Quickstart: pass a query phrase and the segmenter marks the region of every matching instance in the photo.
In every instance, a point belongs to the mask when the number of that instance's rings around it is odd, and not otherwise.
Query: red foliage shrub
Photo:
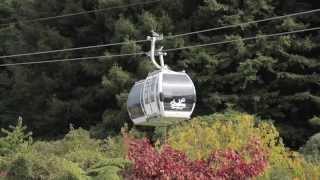
[[[2,176],[3,177],[7,177],[8,175],[8,173],[4,171],[0,171],[0,180]]]
[[[262,148],[259,141],[253,138],[246,147],[241,150],[241,152],[237,152],[233,150],[227,149],[229,150],[221,150],[213,152],[207,161],[211,165],[215,166],[215,176],[220,177],[224,179],[246,179],[249,177],[254,177],[262,174],[267,165],[267,153]]]
[[[128,158],[134,162],[132,173],[129,179],[175,179],[179,180],[188,179],[206,180],[209,179],[245,179],[262,174],[267,165],[267,154],[260,145],[259,140],[253,140],[239,152],[232,150],[222,150],[214,151],[210,157],[206,160],[201,160],[193,161],[188,158],[185,153],[173,149],[169,146],[165,144],[159,153],[146,139],[139,140],[135,139],[129,140],[128,151]]]

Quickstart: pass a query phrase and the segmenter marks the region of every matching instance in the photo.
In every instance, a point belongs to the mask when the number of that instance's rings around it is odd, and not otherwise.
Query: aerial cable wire
[[[176,48],[168,49],[163,52],[169,52],[181,50],[196,48],[209,46],[225,44],[230,43],[242,41],[246,41],[251,40],[260,39],[274,37],[288,35],[298,33],[313,31],[320,30],[320,27],[313,27],[315,28],[311,28],[298,30],[284,32],[271,34],[267,34],[242,38],[240,39],[226,40],[228,41],[215,42],[203,44],[187,46]]]
[[[7,26],[9,27],[0,28],[0,33],[3,32],[7,31],[8,30],[14,28],[11,26]]]
[[[116,6],[99,9],[92,10],[66,14],[54,16],[48,17],[39,18],[27,20],[23,20],[15,22],[10,23],[0,24],[0,26],[13,25],[20,23],[30,23],[46,21],[51,20],[63,18],[68,17],[77,16],[87,14],[95,13],[99,13],[110,10],[116,9],[120,9],[137,6],[142,5],[152,4],[153,3],[159,2],[162,0],[154,0],[152,1],[140,2],[123,5]]]
[[[137,43],[140,43],[145,42],[150,40],[138,40],[136,41],[129,41],[116,43],[104,44],[89,46],[80,47],[74,48],[59,49],[57,50],[43,51],[28,53],[20,54],[8,55],[4,56],[0,56],[0,59],[11,58],[26,56],[38,55],[47,54],[62,52],[67,52],[79,50],[91,49],[98,48],[114,46],[121,45],[125,45]]]
[[[86,57],[74,58],[60,59],[50,60],[38,61],[26,62],[14,63],[0,64],[0,67],[9,66],[27,65],[38,64],[52,63],[61,62],[75,61],[88,60],[95,60],[105,58],[110,59],[108,58],[123,57],[130,56],[143,55],[146,53],[144,52],[137,52],[135,53],[122,54],[110,55],[100,56]]]
[[[320,30],[320,27],[313,27],[315,28],[310,28],[298,30],[283,32],[279,33],[269,34],[254,36],[231,40],[216,42],[203,44],[187,46],[176,48],[168,49],[163,52],[171,52],[183,50],[210,46],[219,45],[236,42],[246,41],[265,38],[275,37],[293,34],[298,33],[309,32],[313,31]],[[0,67],[11,66],[28,65],[37,64],[52,63],[59,62],[74,61],[87,60],[91,60],[105,58],[112,58],[119,57],[132,56],[143,55],[147,54],[144,52],[138,52],[136,53],[121,54],[115,55],[100,56],[90,57],[86,57],[67,59],[48,60],[42,61],[24,62],[16,63],[12,63],[0,64]]]
[[[212,28],[196,31],[185,33],[173,35],[165,36],[164,39],[171,39],[179,37],[187,36],[206,32],[214,31],[241,26],[257,23],[281,19],[285,18],[290,17],[312,13],[320,12],[320,9],[316,9],[312,10],[295,13],[279,16],[263,19],[252,21],[242,23],[238,24],[224,26],[220,27]],[[104,44],[89,46],[80,47],[63,49],[54,50],[46,51],[41,51],[28,53],[18,54],[0,56],[0,59],[10,58],[26,56],[31,56],[35,55],[48,54],[62,52],[68,52],[72,51],[90,49],[106,47],[121,45],[124,45],[134,43],[140,43],[148,41],[149,40],[139,40],[135,41],[121,42],[118,43]],[[153,2],[157,2],[155,1],[151,1],[148,3]]]
[[[256,20],[242,23],[230,25],[226,25],[226,26],[212,28],[196,31],[185,33],[174,35],[165,36],[164,39],[170,39],[179,37],[188,36],[196,34],[203,33],[207,32],[220,30],[237,27],[240,26],[244,26],[248,25],[253,24],[270,21],[275,20],[283,19],[286,18],[291,17],[308,14],[313,13],[320,12],[320,8],[318,9],[314,9],[312,10],[295,13],[279,16],[271,17],[269,18]]]

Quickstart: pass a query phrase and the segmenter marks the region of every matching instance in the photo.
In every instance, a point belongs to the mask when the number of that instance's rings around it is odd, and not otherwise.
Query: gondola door
[[[159,115],[159,108],[156,96],[157,95],[156,91],[157,91],[156,87],[158,78],[156,77],[158,76],[151,76],[150,78],[149,76],[145,82],[144,89],[144,100],[146,115],[149,117],[154,117],[158,115]]]
[[[161,113],[159,113],[160,109],[159,111],[158,98],[157,99],[158,92],[157,94],[158,90],[157,88],[158,86],[158,76],[153,76],[151,79],[150,94],[150,98],[151,100],[150,105],[152,109],[152,116],[157,116]]]
[[[164,116],[169,117],[190,118],[191,113],[192,113],[195,106],[196,98],[196,94],[194,86],[192,80],[184,73],[177,73],[172,72],[168,73],[164,73],[163,75],[162,84],[163,96],[164,112]]]

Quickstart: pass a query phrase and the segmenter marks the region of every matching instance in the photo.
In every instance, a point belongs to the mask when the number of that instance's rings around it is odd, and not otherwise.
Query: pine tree
[[[320,103],[319,98],[319,47],[320,35],[316,31],[287,36],[235,42],[221,45],[171,52],[164,59],[172,70],[178,71],[185,70],[190,74],[196,85],[198,98],[196,115],[221,111],[230,106],[243,111],[274,119],[287,143],[292,146],[300,146],[316,129],[308,120],[315,116],[319,116]],[[119,129],[129,119],[125,107],[126,96],[135,81],[145,78],[154,68],[146,57],[134,56],[114,59],[104,58],[94,61],[70,62],[0,68],[0,126],[5,127],[12,123],[18,115],[23,115],[25,123],[33,130],[36,136],[53,136],[67,132],[70,123],[87,128],[94,126],[107,134]],[[40,22],[20,22],[14,25],[0,27],[0,55],[39,51],[145,39],[151,30],[169,35],[228,25],[313,9],[320,6],[318,2],[259,0],[240,1],[236,0],[192,0],[165,0],[154,4],[142,5]],[[316,13],[302,16],[273,21],[165,40],[159,43],[166,49],[198,44],[238,39],[245,37],[274,33],[319,26],[320,21]],[[124,0],[68,0],[64,1],[38,0],[28,1],[6,0],[0,2],[0,23],[6,23],[15,20],[23,20],[91,10],[101,8],[126,5],[133,2]],[[140,43],[127,45],[71,52],[16,58],[6,58],[3,62],[23,62],[76,57],[96,56],[147,51],[150,43]]]

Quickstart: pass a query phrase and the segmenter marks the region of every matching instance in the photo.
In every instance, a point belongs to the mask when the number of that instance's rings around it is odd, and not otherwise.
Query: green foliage
[[[315,126],[320,126],[320,118],[316,116],[315,116],[309,120],[309,123]]]
[[[316,133],[318,134],[313,135],[302,148],[301,151],[301,152],[304,156],[307,161],[312,163],[319,164],[320,166],[320,133]]]
[[[170,130],[168,142],[173,148],[185,152],[191,159],[206,159],[210,154],[210,150],[227,149],[234,149],[238,152],[243,147],[250,138],[255,137],[261,139],[262,146],[266,149],[269,154],[268,160],[269,164],[269,167],[264,174],[257,179],[276,179],[280,177],[291,179],[297,178],[302,179],[318,178],[320,176],[319,172],[320,166],[310,164],[305,161],[298,153],[289,151],[284,146],[278,132],[274,126],[269,122],[263,121],[253,116],[232,111],[229,111],[223,114],[219,114],[219,113],[208,116],[203,116],[197,117],[192,120]]]
[[[102,148],[103,147],[104,154],[109,158],[118,158],[120,157],[125,158],[126,156],[126,148],[124,144],[124,141],[122,136],[118,136],[114,137],[111,138],[109,136],[106,140],[105,138]]]
[[[75,130],[72,125],[68,134],[61,140],[49,141],[41,141],[31,142],[30,133],[25,132],[26,127],[22,125],[22,121],[20,119],[16,127],[11,127],[12,131],[4,130],[6,136],[1,138],[2,141],[6,140],[15,143],[14,150],[9,153],[5,153],[0,156],[0,171],[6,173],[8,179],[14,180],[19,179],[80,180],[101,179],[121,179],[131,173],[131,162],[125,159],[127,154],[126,139],[126,135],[143,137],[147,135],[137,130],[131,130],[129,134],[125,134],[127,127],[123,128],[124,137],[119,136],[102,140],[92,139],[89,132],[80,128]],[[318,179],[320,176],[320,165],[315,162],[319,154],[318,147],[318,135],[313,136],[303,148],[302,152],[307,161],[298,153],[287,150],[282,143],[278,132],[272,124],[250,115],[233,111],[228,111],[222,115],[218,113],[208,116],[200,116],[170,129],[168,139],[162,140],[162,143],[169,143],[175,149],[186,153],[190,159],[204,159],[208,157],[213,150],[233,149],[236,154],[245,148],[247,143],[252,137],[256,137],[260,139],[261,147],[268,155],[268,162],[269,166],[263,175],[256,179],[275,179],[279,178],[296,179]],[[164,129],[157,128],[153,134],[154,140],[164,138],[166,134]],[[141,158],[143,158],[143,151]]]
[[[92,179],[97,180],[106,179],[115,180],[119,180],[123,179],[119,176],[119,172],[121,169],[117,167],[113,166],[109,167],[111,166],[107,166],[102,168],[96,169],[95,169],[89,172],[90,173],[94,174],[98,174],[98,175],[93,177]]]
[[[212,150],[221,149],[227,149],[229,148],[237,150],[243,147],[253,136],[261,139],[263,144],[266,148],[275,148],[274,151],[284,151],[277,146],[282,144],[279,138],[279,134],[273,125],[267,122],[260,122],[253,116],[231,111],[229,111],[224,114],[216,114],[209,116],[202,116],[194,118],[190,123],[186,123],[170,130],[168,142],[175,148],[185,152],[194,159],[199,159],[206,158]]]
[[[109,71],[108,76],[103,77],[103,81],[102,84],[107,88],[110,93],[114,93],[121,92],[121,88],[122,90],[128,84],[130,79],[130,75],[120,67],[118,65],[114,65]]]
[[[300,33],[294,35],[237,42],[168,53],[165,59],[170,68],[177,71],[186,70],[195,82],[198,96],[196,115],[202,115],[225,110],[229,104],[234,104],[236,109],[258,115],[262,117],[274,119],[282,131],[285,143],[296,148],[302,145],[316,130],[311,130],[308,121],[312,116],[319,116],[320,107],[319,92],[319,38],[317,33]],[[104,137],[118,133],[128,118],[124,100],[134,82],[145,77],[153,68],[147,57],[137,56],[111,58],[101,58],[96,61],[85,61],[73,63],[53,63],[46,65],[22,66],[18,68],[5,67],[0,69],[0,127],[6,127],[14,121],[17,115],[23,115],[24,121],[37,137],[54,137],[68,133],[68,123],[73,123],[77,127],[89,128],[93,126],[97,136]],[[28,22],[7,26],[2,26],[0,30],[0,54],[5,55],[112,43],[145,39],[152,29],[166,35],[183,33],[198,30],[235,24],[297,12],[319,6],[318,1],[307,1],[248,0],[244,1],[228,0],[196,0],[192,1],[180,0],[164,0],[153,4],[113,9],[105,13],[93,13],[39,22]],[[126,0],[73,0],[63,1],[41,0],[1,0],[0,5],[0,23],[5,24],[10,22],[98,9],[128,5]],[[317,27],[320,22],[315,13],[304,16],[247,25],[229,29],[164,40],[161,45],[168,49],[191,45],[239,39],[251,36],[275,33],[311,27]],[[128,45],[108,47],[108,49],[93,49],[73,52],[41,55],[30,58],[3,59],[4,63],[23,60],[25,62],[76,57],[109,55],[148,51],[149,44],[133,43]],[[299,127],[299,133],[294,132]],[[286,133],[285,128],[291,131]]]
[[[58,157],[51,154],[42,154],[35,151],[22,154],[17,154],[16,159],[14,158],[12,163],[9,164],[8,171],[8,177],[14,179],[19,179],[23,178],[28,179],[64,179],[83,180],[88,179],[84,170],[80,168],[77,164],[67,160],[63,158]],[[29,164],[24,163],[26,162]]]
[[[23,125],[23,123],[22,118],[19,118],[17,122],[16,126],[9,126],[10,130],[7,130],[2,128],[1,130],[5,135],[4,137],[0,138],[0,156],[4,156],[12,153],[16,153],[20,151],[21,151],[32,143],[31,132],[27,133],[25,132],[27,128],[27,127]]]
[[[99,144],[100,144],[99,140],[95,140],[90,138],[90,136],[89,132],[81,128],[77,129],[75,129],[71,128],[70,132],[66,135],[65,136],[62,142],[62,145],[64,148],[62,153],[70,152],[82,149],[88,149],[92,148],[95,150],[99,150]]]
[[[109,179],[120,179],[122,171],[130,166],[130,162],[124,159],[124,152],[122,138],[109,139],[104,142],[104,141],[91,138],[89,132],[81,128],[75,129],[71,126],[70,131],[63,139],[54,141],[36,141],[35,143],[26,140],[30,139],[30,135],[24,132],[25,128],[20,120],[16,127],[12,127],[13,131],[3,130],[8,134],[4,137],[3,137],[1,142],[5,140],[15,143],[14,146],[10,146],[15,150],[0,156],[0,172],[6,172],[8,178],[13,180],[28,179],[70,180]]]
[[[31,179],[32,177],[33,172],[32,171],[32,162],[26,159],[20,157],[14,161],[12,163],[8,171],[9,180],[12,179],[12,180],[25,179]]]
[[[104,179],[121,180],[122,179],[120,175],[121,171],[128,168],[131,164],[131,162],[130,161],[118,158],[116,159],[107,159],[109,160],[102,161],[91,168],[88,172],[89,175],[93,176],[93,179],[100,180],[100,179]]]
[[[133,23],[128,19],[126,19],[126,18],[122,16],[116,21],[115,26],[115,32],[117,32],[116,34],[115,41],[121,41],[125,39],[126,38],[130,38],[135,36],[137,29]]]
[[[53,160],[53,163],[56,163],[56,167],[54,168],[58,168],[54,170],[57,171],[51,174],[54,176],[52,179],[71,180],[87,180],[90,178],[86,175],[85,171],[80,168],[77,164],[67,160],[60,158],[56,158],[58,159]]]
[[[258,55],[258,57],[242,63],[241,62],[238,70],[243,77],[244,77],[246,85],[249,81],[258,81],[257,74],[260,70],[264,68],[268,70],[272,71],[272,65],[276,63],[276,60],[272,59],[274,58]],[[245,88],[247,87],[242,87]]]

